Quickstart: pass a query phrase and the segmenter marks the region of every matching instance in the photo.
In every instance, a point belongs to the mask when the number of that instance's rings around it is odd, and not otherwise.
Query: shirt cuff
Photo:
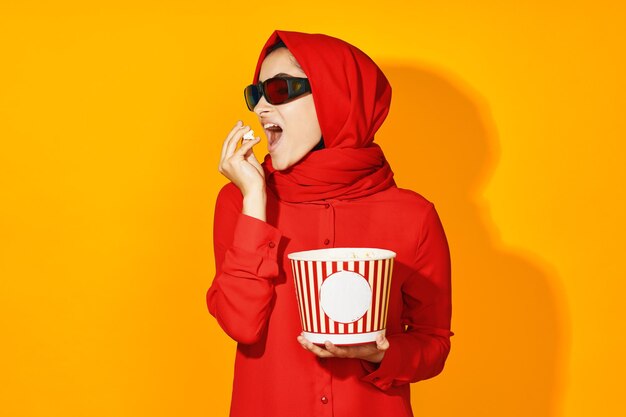
[[[234,229],[233,242],[233,247],[246,252],[262,255],[263,258],[276,261],[278,257],[278,247],[282,234],[280,230],[266,222],[257,218],[239,212]]]
[[[387,336],[390,343],[389,348],[385,351],[385,355],[380,363],[374,363],[361,359],[361,363],[363,367],[368,374],[360,378],[361,381],[367,382],[372,384],[379,388],[380,390],[385,391],[392,387],[394,381],[394,377],[402,367],[402,350],[398,343],[394,343],[394,335]]]

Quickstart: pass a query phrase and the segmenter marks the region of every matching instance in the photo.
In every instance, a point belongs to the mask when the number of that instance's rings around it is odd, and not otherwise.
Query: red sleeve
[[[242,195],[236,187],[228,184],[220,191],[216,202],[213,233],[216,273],[213,281],[206,295],[208,309],[225,332],[236,341],[245,344],[256,343],[263,333],[269,317],[274,290],[273,280],[278,276],[278,247],[282,234],[277,228],[261,220],[242,213]]]
[[[405,328],[404,332],[387,336],[390,345],[381,362],[377,364],[363,360],[360,361],[369,373],[361,379],[373,384],[383,391],[391,387],[414,382],[434,377],[442,371],[450,349],[450,337],[455,334],[450,331],[451,317],[451,269],[449,248],[442,224],[432,202],[431,206],[424,218],[422,231],[417,248],[416,260],[413,273],[402,286],[402,296],[403,302],[402,323]]]

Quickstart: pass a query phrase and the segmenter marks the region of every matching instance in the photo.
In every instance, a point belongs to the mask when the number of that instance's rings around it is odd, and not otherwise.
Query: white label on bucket
[[[349,271],[339,271],[325,278],[320,290],[320,305],[326,315],[334,321],[342,323],[351,323],[357,321],[367,312],[371,305],[372,297],[372,291],[368,282],[360,274]]]

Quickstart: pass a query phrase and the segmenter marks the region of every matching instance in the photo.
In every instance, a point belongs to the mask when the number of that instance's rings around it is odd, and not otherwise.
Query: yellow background
[[[227,180],[217,172],[222,140],[238,118],[261,128],[243,104],[242,89],[251,79],[260,48],[274,28],[325,33],[349,41],[370,55],[390,78],[394,97],[391,112],[377,137],[394,170],[399,186],[416,190],[435,203],[445,227],[453,256],[453,347],[443,374],[411,386],[415,416],[626,416],[623,392],[625,333],[625,117],[624,7],[619,1],[433,2],[370,1],[295,3],[169,1],[123,2],[0,2],[0,238],[0,414],[8,416],[227,416],[235,346],[208,313],[204,298],[213,276],[212,219],[216,193]],[[267,145],[264,138],[255,153],[262,159]]]

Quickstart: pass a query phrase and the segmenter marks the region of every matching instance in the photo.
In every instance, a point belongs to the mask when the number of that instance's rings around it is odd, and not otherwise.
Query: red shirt
[[[242,214],[242,194],[232,182],[221,189],[216,202],[214,225],[214,242],[216,275],[207,295],[208,308],[225,332],[237,342],[231,409],[232,417],[361,417],[412,416],[409,383],[433,377],[441,372],[450,349],[451,297],[451,274],[449,248],[441,222],[433,204],[417,193],[394,186],[368,196],[351,200],[332,199],[294,203],[281,201],[268,189],[267,222]],[[396,252],[390,295],[386,334],[390,346],[380,364],[350,358],[320,358],[302,348],[295,338],[302,332],[288,253],[329,247],[372,247],[388,249]]]

